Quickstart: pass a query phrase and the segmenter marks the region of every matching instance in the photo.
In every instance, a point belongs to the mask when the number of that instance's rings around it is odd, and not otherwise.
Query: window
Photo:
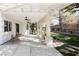
[[[5,32],[8,31],[8,21],[4,21],[4,30]]]
[[[12,23],[7,21],[4,21],[4,32],[9,31],[11,31],[12,27]]]
[[[9,31],[13,30],[12,29],[12,24],[13,23],[9,22]]]

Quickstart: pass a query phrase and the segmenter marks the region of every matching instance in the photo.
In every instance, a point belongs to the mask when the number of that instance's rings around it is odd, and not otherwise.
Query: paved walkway
[[[11,41],[4,44],[0,46],[0,56],[61,56],[61,55],[55,48],[46,46],[47,45],[42,44],[38,38],[34,36],[29,37],[31,36],[26,37],[22,36],[23,37],[19,37],[20,40],[12,42]]]

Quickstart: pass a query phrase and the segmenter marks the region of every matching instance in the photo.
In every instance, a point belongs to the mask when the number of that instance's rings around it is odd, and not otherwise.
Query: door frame
[[[18,23],[15,23],[15,25],[16,35],[20,34],[19,33],[20,27]]]

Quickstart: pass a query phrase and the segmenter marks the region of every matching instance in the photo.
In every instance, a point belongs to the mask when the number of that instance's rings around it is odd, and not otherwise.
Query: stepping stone
[[[72,48],[66,47],[65,48],[71,51],[76,51]]]
[[[79,50],[79,47],[74,46],[70,45],[68,46],[77,50]]]
[[[66,53],[66,54],[70,52],[69,51],[65,49],[60,49],[60,51]]]

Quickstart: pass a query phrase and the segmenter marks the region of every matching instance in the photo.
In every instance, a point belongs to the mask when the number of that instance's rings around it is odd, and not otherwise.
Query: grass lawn
[[[60,53],[61,52],[63,55],[67,56],[71,56],[78,55],[79,53],[79,36],[75,35],[69,34],[58,32],[52,32],[51,35],[52,38],[53,36],[54,40],[58,40],[67,44],[57,47],[56,46],[57,51],[58,49]]]

